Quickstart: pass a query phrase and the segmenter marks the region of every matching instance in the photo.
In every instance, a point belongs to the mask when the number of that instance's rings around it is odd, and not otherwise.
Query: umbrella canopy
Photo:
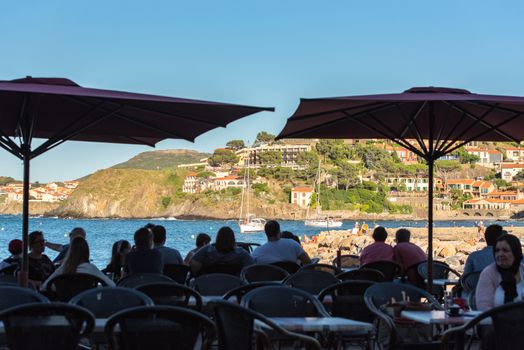
[[[139,144],[153,146],[159,141],[170,138],[193,141],[199,135],[217,127],[224,127],[229,123],[243,117],[262,111],[273,111],[274,109],[159,96],[88,88],[82,87],[70,80],[61,78],[27,78],[0,82],[0,146],[24,161],[23,237],[24,247],[22,273],[22,280],[27,278],[29,172],[31,159],[68,140],[133,144]],[[32,143],[34,138],[45,139],[43,143],[33,150]]]
[[[431,290],[432,265],[433,207],[433,169],[435,160],[474,140],[487,141],[510,141],[519,142],[524,139],[524,97],[475,94],[463,89],[426,87],[416,87],[397,94],[386,94],[329,98],[301,99],[299,107],[289,119],[277,139],[288,138],[377,138],[388,139],[410,150],[427,161],[429,169],[428,212],[428,251],[429,277],[428,290]]]

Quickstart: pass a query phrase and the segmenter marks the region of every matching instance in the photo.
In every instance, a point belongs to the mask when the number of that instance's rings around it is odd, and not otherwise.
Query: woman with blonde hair
[[[105,282],[109,286],[115,286],[115,283],[101,272],[96,266],[90,263],[89,258],[90,255],[88,243],[83,237],[77,237],[72,240],[66,256],[61,266],[56,269],[42,285],[41,290],[46,290],[50,280],[56,276],[63,274],[71,274],[80,273],[89,274],[99,278]]]

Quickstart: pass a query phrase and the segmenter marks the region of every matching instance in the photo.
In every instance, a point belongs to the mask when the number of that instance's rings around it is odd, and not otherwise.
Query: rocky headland
[[[486,244],[483,237],[477,238],[477,229],[473,227],[446,227],[444,228],[434,228],[433,251],[434,259],[448,263],[450,267],[462,273],[467,256],[473,252],[484,248]],[[342,254],[354,254],[359,255],[364,247],[374,242],[370,232],[365,235],[360,236],[351,234],[351,231],[345,230],[322,231],[315,239],[306,238],[302,240],[302,245],[311,257],[319,257],[321,262],[331,264],[336,257],[338,249],[342,249]],[[412,235],[411,242],[421,247],[424,251],[428,251],[427,228],[410,228]],[[520,238],[524,237],[524,227],[504,227],[508,232],[517,236]],[[388,229],[388,237],[386,243],[394,245],[394,241],[395,229]]]

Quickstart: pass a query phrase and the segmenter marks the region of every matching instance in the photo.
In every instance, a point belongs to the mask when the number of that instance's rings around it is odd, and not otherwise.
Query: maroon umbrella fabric
[[[86,88],[80,86],[71,80],[60,78],[27,78],[0,82],[0,146],[24,161],[23,241],[24,248],[21,284],[27,284],[28,215],[29,181],[30,160],[35,157],[68,140],[134,144],[140,144],[152,146],[164,139],[182,139],[193,141],[199,135],[217,127],[224,127],[229,123],[243,117],[262,111],[273,111],[273,108],[256,107],[125,92]],[[32,150],[32,142],[34,138],[44,139],[43,143]]]
[[[428,216],[429,264],[428,275],[432,276],[433,198],[433,171],[434,161],[473,140],[486,141],[510,141],[519,142],[524,139],[524,97],[476,94],[462,89],[430,87],[415,87],[398,94],[384,94],[330,98],[302,99],[296,111],[289,119],[276,139],[291,138],[342,138],[365,139],[379,138],[391,140],[410,150],[426,160],[429,170]],[[431,291],[431,277],[427,289]]]

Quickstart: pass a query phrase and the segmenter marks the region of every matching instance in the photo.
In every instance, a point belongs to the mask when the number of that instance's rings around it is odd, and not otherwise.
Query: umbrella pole
[[[30,176],[30,159],[31,157],[30,146],[25,143],[22,147],[24,168],[23,181],[23,202],[22,225],[23,250],[22,263],[22,268],[19,272],[19,282],[20,286],[24,287],[28,287],[28,248],[29,244],[28,240],[29,222],[29,198]]]
[[[428,162],[429,173],[428,194],[428,257],[427,261],[428,265],[428,275],[427,290],[431,295],[433,283],[433,221],[433,192],[434,174],[433,170],[434,166],[434,158],[430,155]]]

